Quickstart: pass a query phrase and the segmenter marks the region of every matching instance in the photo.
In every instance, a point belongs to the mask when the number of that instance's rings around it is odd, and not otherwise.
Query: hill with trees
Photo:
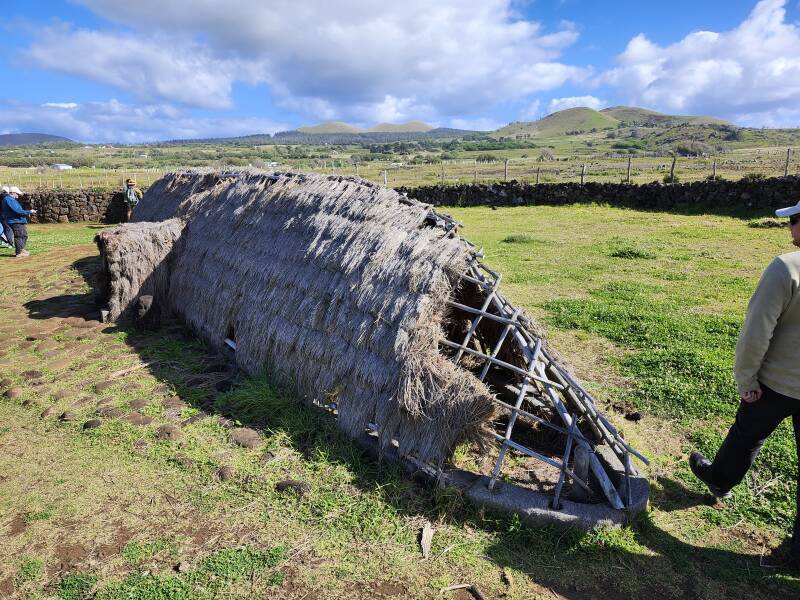
[[[73,140],[60,136],[41,133],[15,133],[13,134],[0,134],[0,146],[18,146],[57,143],[61,143],[76,144]]]

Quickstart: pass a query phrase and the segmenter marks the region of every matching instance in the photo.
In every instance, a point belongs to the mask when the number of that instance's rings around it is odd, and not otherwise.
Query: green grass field
[[[460,582],[476,585],[487,598],[784,598],[800,596],[800,580],[760,569],[758,556],[786,536],[792,519],[796,456],[789,428],[784,426],[766,446],[752,473],[731,500],[716,504],[690,476],[685,457],[693,447],[714,451],[737,406],[731,375],[733,344],[750,294],[763,268],[775,254],[790,251],[788,230],[749,228],[747,221],[729,217],[672,215],[596,206],[446,209],[465,225],[462,235],[485,248],[487,263],[503,274],[505,293],[549,326],[551,338],[629,441],[650,457],[651,509],[628,528],[581,533],[523,527],[518,519],[469,505],[456,492],[422,488],[389,467],[374,463],[338,432],[326,416],[304,406],[264,378],[244,379],[208,371],[219,360],[178,326],[150,335],[82,320],[92,308],[91,279],[99,264],[91,242],[97,226],[77,224],[31,226],[31,259],[23,262],[0,256],[1,378],[9,378],[21,393],[13,399],[0,398],[0,555],[14,558],[0,562],[0,596],[26,598],[470,598],[465,590],[440,594],[441,589]],[[232,443],[230,425],[258,428],[262,446],[251,450]],[[431,556],[422,560],[417,538],[426,520],[435,527]],[[276,483],[290,478],[308,484],[302,492],[278,492]],[[105,406],[119,412],[102,414],[100,427],[83,430],[83,424]],[[644,416],[640,422],[625,421],[622,415],[635,406]],[[163,423],[177,427],[175,439],[157,434]],[[154,420],[144,426],[130,421],[134,412]],[[58,421],[64,411],[74,413],[74,420]]]

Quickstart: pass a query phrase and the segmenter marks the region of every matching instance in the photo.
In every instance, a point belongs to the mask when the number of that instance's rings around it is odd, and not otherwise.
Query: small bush
[[[632,246],[622,246],[613,250],[610,254],[611,257],[627,259],[656,259],[656,254],[652,252]]]
[[[519,233],[517,234],[512,234],[502,239],[500,243],[519,244],[544,243],[543,241],[538,239],[534,237],[529,234],[523,233]]]
[[[674,184],[679,183],[679,178],[677,174],[670,175],[670,173],[666,173],[663,178],[663,183],[668,184]]]
[[[742,181],[750,181],[748,182],[762,181],[766,179],[766,175],[764,173],[752,172],[746,174],[742,177]]]

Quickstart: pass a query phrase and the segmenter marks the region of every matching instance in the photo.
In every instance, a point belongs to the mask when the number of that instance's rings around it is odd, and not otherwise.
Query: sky
[[[363,126],[421,120],[434,126],[491,130],[513,121],[529,121],[568,107],[640,106],[671,114],[711,115],[752,127],[800,127],[800,0],[672,0],[668,2],[561,0],[173,0],[106,0],[36,1],[0,0],[4,41],[0,55],[0,76],[5,92],[0,99],[0,133],[37,132],[62,135],[78,141],[126,143],[271,133],[335,119]]]

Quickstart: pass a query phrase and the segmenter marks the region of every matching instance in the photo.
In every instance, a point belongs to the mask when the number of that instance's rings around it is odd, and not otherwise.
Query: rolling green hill
[[[409,122],[400,124],[380,123],[366,130],[366,132],[378,133],[395,132],[426,132],[432,130],[433,127],[421,121],[411,121]]]
[[[494,137],[513,137],[521,135],[528,135],[534,137],[552,137],[564,135],[568,132],[585,131],[616,128],[620,122],[616,119],[590,108],[580,107],[558,111],[534,122],[521,122],[513,123],[494,132]]]
[[[722,119],[706,116],[697,116],[669,115],[638,107],[616,106],[603,109],[600,112],[621,122],[626,123],[664,125],[675,125],[682,124],[703,125],[707,124],[724,125],[730,125],[730,123]]]
[[[313,126],[307,126],[299,128],[296,130],[302,133],[319,134],[354,133],[362,133],[363,130],[343,122],[328,122]]]
[[[299,128],[296,131],[307,134],[333,134],[348,133],[352,134],[369,133],[405,133],[426,132],[435,129],[431,126],[421,121],[409,121],[411,122],[397,124],[389,123],[380,123],[372,127],[366,129],[357,127],[343,122],[329,122],[314,126],[307,126]]]
[[[75,143],[74,141],[64,137],[49,134],[35,133],[16,133],[14,134],[0,134],[0,146],[32,145],[36,144],[57,143]]]

